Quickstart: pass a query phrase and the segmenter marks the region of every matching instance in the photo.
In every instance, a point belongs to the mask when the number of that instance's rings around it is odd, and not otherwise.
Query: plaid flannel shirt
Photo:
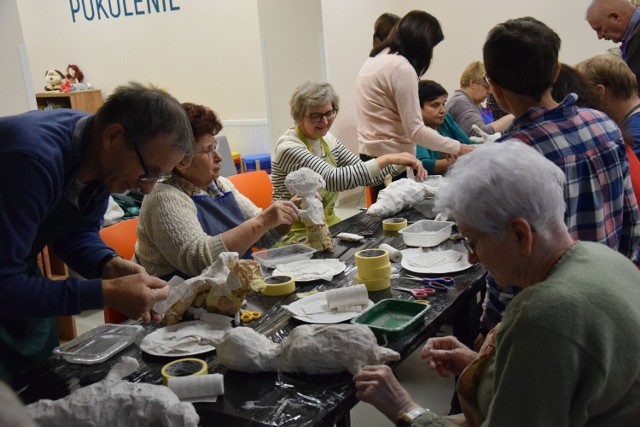
[[[567,178],[564,191],[566,205],[565,222],[572,237],[579,240],[600,242],[620,252],[638,266],[640,258],[640,213],[629,175],[629,168],[621,132],[612,119],[599,111],[576,107],[576,94],[569,94],[557,107],[549,109],[537,107],[531,108],[515,119],[512,125],[497,142],[513,139],[517,139],[531,146],[563,170]],[[501,319],[501,314],[517,292],[517,288],[509,287],[499,290],[489,275],[485,305],[485,311],[481,320],[484,329],[490,328]]]

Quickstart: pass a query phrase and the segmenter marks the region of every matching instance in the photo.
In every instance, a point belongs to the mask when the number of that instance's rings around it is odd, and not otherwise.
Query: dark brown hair
[[[194,136],[196,140],[204,134],[210,134],[215,135],[221,131],[223,126],[215,112],[208,107],[201,105],[190,103],[181,103],[182,106],[187,114]]]

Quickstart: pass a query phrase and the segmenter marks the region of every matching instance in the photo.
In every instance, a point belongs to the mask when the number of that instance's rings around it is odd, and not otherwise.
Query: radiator
[[[258,154],[270,154],[272,150],[270,142],[269,132],[266,119],[256,119],[254,120],[226,120],[222,121],[223,127],[221,134],[226,136],[232,151],[238,152],[243,156]]]

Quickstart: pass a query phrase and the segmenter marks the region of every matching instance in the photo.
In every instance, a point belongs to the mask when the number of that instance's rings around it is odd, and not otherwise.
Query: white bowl
[[[450,238],[452,226],[456,223],[449,221],[421,220],[399,231],[402,235],[405,243],[408,246],[419,247],[431,247],[436,246]]]

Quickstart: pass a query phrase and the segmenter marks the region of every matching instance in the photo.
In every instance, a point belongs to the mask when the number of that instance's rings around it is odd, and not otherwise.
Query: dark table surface
[[[250,374],[228,370],[218,362],[213,351],[199,356],[208,363],[209,373],[223,373],[225,394],[214,403],[196,403],[195,407],[201,418],[201,425],[266,426],[328,426],[349,424],[349,411],[357,402],[351,376],[347,373],[332,375],[313,375],[274,373]],[[160,368],[175,359],[148,355],[139,350],[140,337],[137,342],[106,362],[94,365],[71,364],[56,355],[18,376],[10,383],[26,404],[42,399],[58,399],[66,396],[75,389],[102,380],[122,355],[136,358],[140,364],[138,371],[125,378],[130,381],[161,384]],[[483,285],[484,267],[476,265],[462,272],[450,274],[456,278],[455,286],[445,293],[438,293],[430,297],[431,306],[421,326],[397,340],[387,343],[388,347],[400,353],[403,360],[437,332],[442,324],[458,315],[465,316],[469,300],[474,298]],[[328,282],[321,281],[298,284],[296,292],[303,292],[315,289],[319,291],[353,285],[356,271],[354,255],[359,250],[378,247],[383,242],[401,250],[406,247],[400,234],[383,232],[380,217],[369,216],[363,212],[331,227],[333,236],[341,232],[358,233],[369,229],[373,235],[357,243],[342,242],[334,238],[334,253],[315,254],[314,258],[336,257],[347,264],[347,269]],[[264,312],[261,319],[248,325],[279,343],[294,328],[302,323],[292,317],[282,306],[295,301],[295,294],[285,297],[269,297],[258,293],[248,297],[249,307]],[[410,294],[390,289],[368,293],[374,303],[387,298],[413,300]],[[397,215],[408,219],[410,223],[425,218],[418,210],[412,209]],[[392,279],[392,285],[419,288],[419,283],[402,279]],[[438,248],[454,248],[465,253],[462,243],[447,241]],[[157,325],[145,324],[145,334],[157,330]],[[403,274],[408,272],[393,264]]]

